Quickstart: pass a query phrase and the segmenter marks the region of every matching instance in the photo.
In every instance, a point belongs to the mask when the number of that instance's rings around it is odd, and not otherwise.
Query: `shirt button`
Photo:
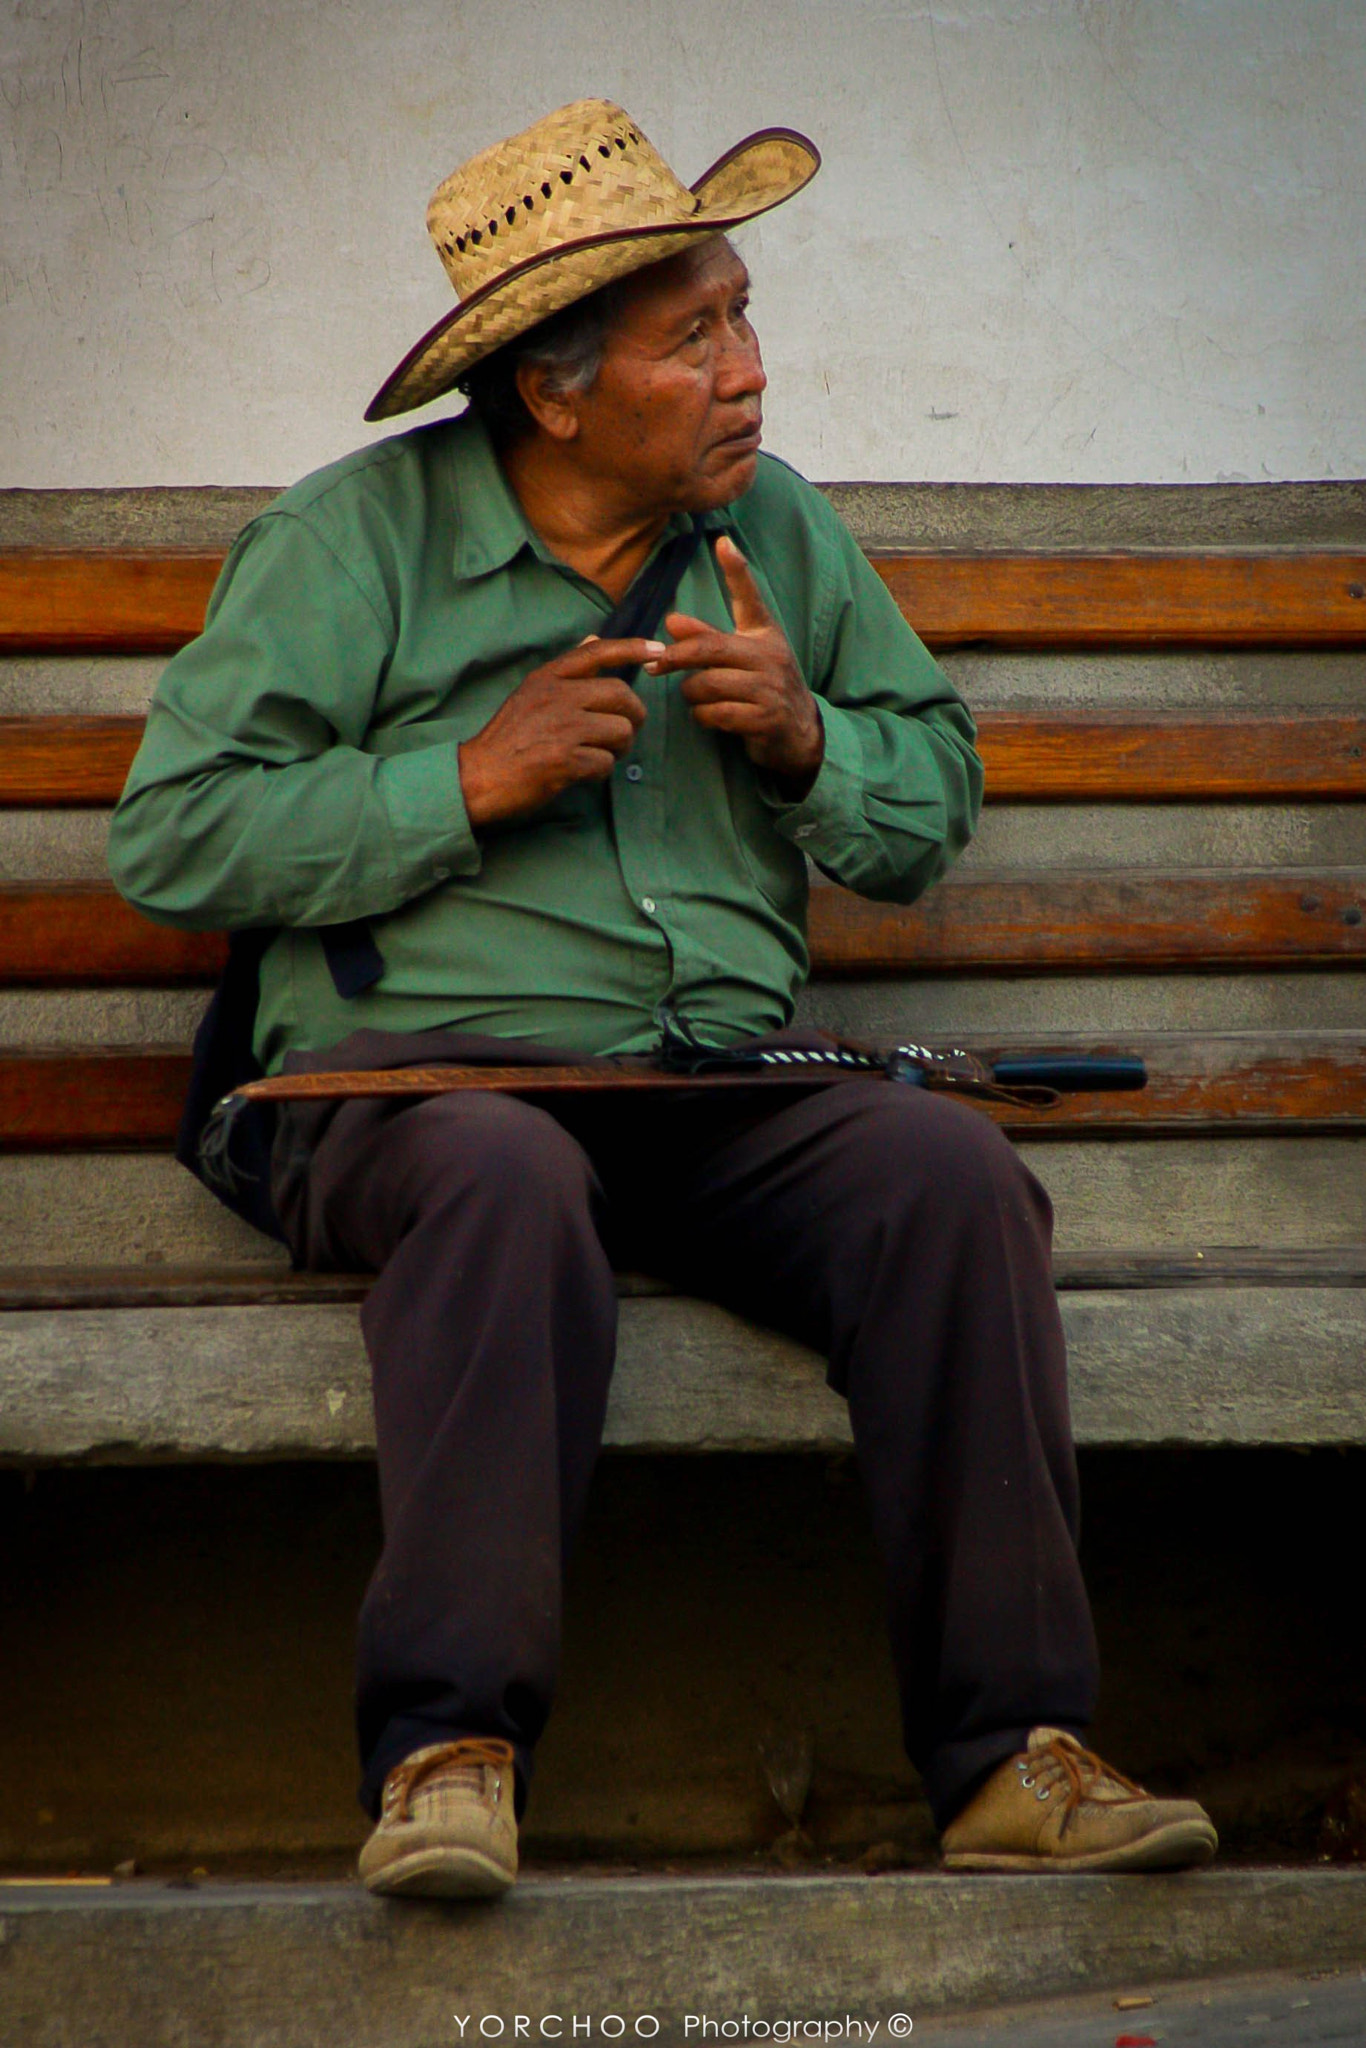
[[[634,784],[643,780],[644,770],[639,764],[630,764],[626,770],[626,779]]]
[[[797,828],[794,837],[799,841],[803,841],[813,836],[817,828],[812,824],[807,824]]]
[[[649,914],[655,913],[656,909],[656,904],[654,899],[650,897],[645,897],[641,899],[641,906],[644,911]]]

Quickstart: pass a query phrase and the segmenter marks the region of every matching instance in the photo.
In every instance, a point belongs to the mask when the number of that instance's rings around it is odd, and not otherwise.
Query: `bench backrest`
[[[827,885],[813,892],[811,938],[816,982],[962,977],[1271,973],[1360,967],[1366,959],[1366,867],[1361,862],[1233,866],[1197,858],[1178,864],[967,865],[911,909],[867,903]],[[1284,546],[1235,552],[1151,550],[1100,553],[869,548],[877,570],[929,645],[975,658],[1037,649],[1105,662],[1118,650],[1152,656],[1366,649],[1366,551]],[[1013,807],[1359,805],[1366,796],[1366,712],[1352,703],[1241,706],[1066,704],[980,710],[988,803]],[[1147,1053],[1154,1080],[1142,1096],[1072,1099],[1026,1124],[1031,1133],[1352,1127],[1366,1120],[1361,1050],[1340,1028],[1321,1033],[1126,1034],[1125,1045]],[[224,552],[220,547],[19,547],[0,551],[0,657],[162,656],[194,636]],[[150,925],[94,878],[0,878],[0,988],[207,987],[222,963],[222,938]],[[0,1048],[0,1143],[12,1148],[165,1147],[171,1140],[188,1066],[183,1047]],[[0,721],[0,808],[52,815],[109,807],[117,797],[142,726],[136,715],[50,713],[33,704]],[[1006,1049],[1010,1033],[955,1033],[986,1051]],[[1033,1032],[1031,1043],[1074,1044],[1076,1036]]]

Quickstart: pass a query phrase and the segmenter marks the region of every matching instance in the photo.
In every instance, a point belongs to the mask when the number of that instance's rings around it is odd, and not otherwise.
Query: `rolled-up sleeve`
[[[815,783],[801,802],[786,802],[770,787],[764,792],[779,833],[795,842],[832,880],[868,897],[903,902],[914,900],[951,865],[973,834],[979,813],[984,779],[972,718],[945,673],[902,617],[884,583],[833,513],[829,513],[823,560],[825,575],[808,681],[819,701],[825,732],[825,755]]]
[[[172,659],[157,689],[143,740],[111,824],[110,870],[121,893],[151,918],[191,928],[329,924],[385,914],[451,875],[477,873],[481,857],[464,808],[456,747],[449,741],[382,757],[363,748],[394,639],[381,590],[369,593],[304,519],[272,512],[246,529],[229,556],[211,601],[204,633]]]

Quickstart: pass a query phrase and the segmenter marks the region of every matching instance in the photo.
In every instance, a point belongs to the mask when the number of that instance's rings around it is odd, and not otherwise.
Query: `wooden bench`
[[[1366,1206],[1355,1148],[1366,1121],[1366,793],[1366,715],[1357,678],[1366,637],[1366,519],[1353,487],[1327,487],[1262,532],[1277,486],[1223,496],[1257,543],[1207,545],[1208,498],[1187,493],[1175,541],[1145,524],[1137,545],[985,548],[971,529],[952,546],[908,544],[917,506],[972,506],[951,492],[837,491],[903,612],[958,673],[980,717],[989,809],[976,852],[919,906],[888,908],[822,885],[813,893],[811,1018],[876,1037],[950,1038],[991,1054],[1022,1046],[1142,1051],[1152,1076],[1144,1094],[1070,1098],[1048,1113],[1004,1118],[1060,1201],[1059,1283],[1072,1343],[1078,1438],[1089,1443],[1365,1443]],[[101,831],[137,743],[151,663],[194,635],[231,531],[265,493],[0,493],[0,1197],[9,1216],[0,1295],[0,1458],[26,1460],[354,1454],[371,1443],[364,1366],[353,1316],[364,1280],[288,1275],[277,1250],[222,1213],[169,1160],[193,1018],[222,961],[222,939],[151,926],[101,880]],[[829,1448],[847,1443],[846,1421],[810,1356],[717,1310],[629,1281],[609,1442],[645,1448]],[[247,1339],[261,1370],[245,1388],[236,1362]],[[1217,670],[1217,703],[1199,685]]]

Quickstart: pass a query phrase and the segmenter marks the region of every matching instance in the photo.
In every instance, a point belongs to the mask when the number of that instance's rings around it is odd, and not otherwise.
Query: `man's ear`
[[[538,427],[557,441],[566,443],[576,438],[580,430],[578,411],[579,393],[565,391],[556,385],[553,372],[544,365],[522,362],[517,366],[516,377],[517,388],[525,406]]]

